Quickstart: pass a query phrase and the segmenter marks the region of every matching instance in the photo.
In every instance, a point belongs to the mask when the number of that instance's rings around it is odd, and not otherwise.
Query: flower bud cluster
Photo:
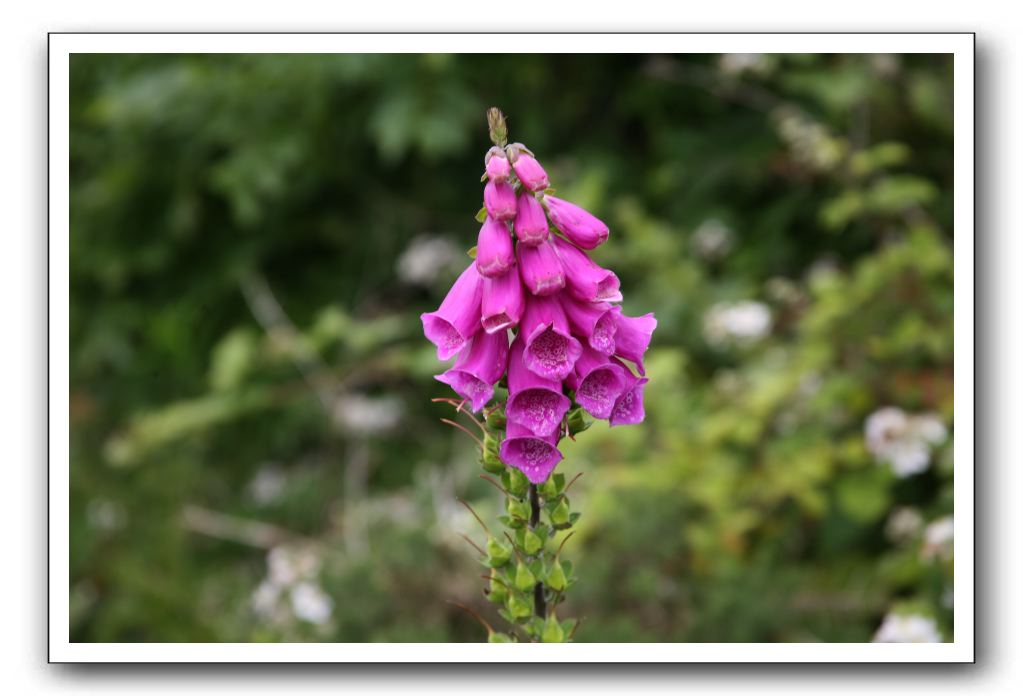
[[[533,484],[545,483],[563,456],[557,447],[562,437],[586,427],[579,409],[614,426],[640,423],[644,418],[643,390],[647,381],[643,359],[657,323],[652,313],[630,318],[615,303],[622,301],[618,276],[594,263],[586,253],[608,240],[608,226],[580,206],[551,195],[546,170],[525,145],[495,145],[485,155],[484,219],[478,237],[474,259],[459,277],[437,310],[421,315],[425,336],[436,345],[439,360],[457,357],[453,366],[438,376],[478,412],[494,398],[495,386],[505,380],[509,392],[503,410],[505,434],[497,450],[501,461],[520,470]]]

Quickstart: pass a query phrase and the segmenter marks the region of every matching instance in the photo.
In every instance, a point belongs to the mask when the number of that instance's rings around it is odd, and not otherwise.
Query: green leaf
[[[487,216],[487,211],[484,205],[476,214],[475,218],[477,222],[482,223],[486,220]]]

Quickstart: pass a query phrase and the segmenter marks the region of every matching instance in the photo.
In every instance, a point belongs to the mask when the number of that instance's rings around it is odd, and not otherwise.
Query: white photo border
[[[955,642],[939,644],[809,643],[500,644],[246,643],[72,643],[69,634],[69,475],[70,471],[69,374],[69,289],[70,229],[69,186],[69,80],[71,53],[492,53],[491,35],[482,33],[53,33],[48,35],[48,298],[49,304],[48,427],[48,660],[52,662],[161,663],[442,663],[446,662],[661,663],[964,663],[975,662],[975,513],[974,448],[975,138],[975,35],[964,33],[518,33],[509,53],[730,53],[946,53],[954,55],[954,271],[957,288],[954,299],[955,439],[955,553],[954,586]]]

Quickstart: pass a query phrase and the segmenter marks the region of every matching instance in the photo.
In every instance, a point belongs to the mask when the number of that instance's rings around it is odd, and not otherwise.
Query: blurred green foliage
[[[584,641],[869,641],[888,611],[912,611],[935,619],[945,639],[952,639],[951,554],[936,549],[923,526],[952,513],[951,436],[931,448],[924,472],[902,477],[864,439],[864,422],[882,406],[935,414],[952,427],[952,57],[921,55],[74,55],[71,62],[71,636],[75,641],[462,641],[483,639],[482,631],[450,598],[494,619],[472,550],[458,535],[482,538],[456,495],[493,519],[499,494],[480,480],[471,441],[437,421],[451,412],[429,398],[447,395],[417,315],[436,306],[476,239],[488,105],[505,110],[512,139],[527,143],[548,169],[554,187],[610,223],[611,239],[594,256],[620,274],[628,313],[655,311],[660,322],[648,359],[647,422],[611,431],[602,422],[565,446],[565,474],[587,473],[573,489],[580,531],[564,550],[579,578],[565,611],[584,620],[575,638]]]

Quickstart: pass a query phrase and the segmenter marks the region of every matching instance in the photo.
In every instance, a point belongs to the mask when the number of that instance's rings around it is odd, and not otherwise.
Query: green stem
[[[531,509],[531,515],[529,523],[530,530],[534,530],[540,521],[540,506],[538,490],[536,484],[530,484],[529,489],[529,498]],[[537,582],[534,588],[534,604],[535,614],[541,618],[546,618],[546,607],[545,590],[543,582]]]

